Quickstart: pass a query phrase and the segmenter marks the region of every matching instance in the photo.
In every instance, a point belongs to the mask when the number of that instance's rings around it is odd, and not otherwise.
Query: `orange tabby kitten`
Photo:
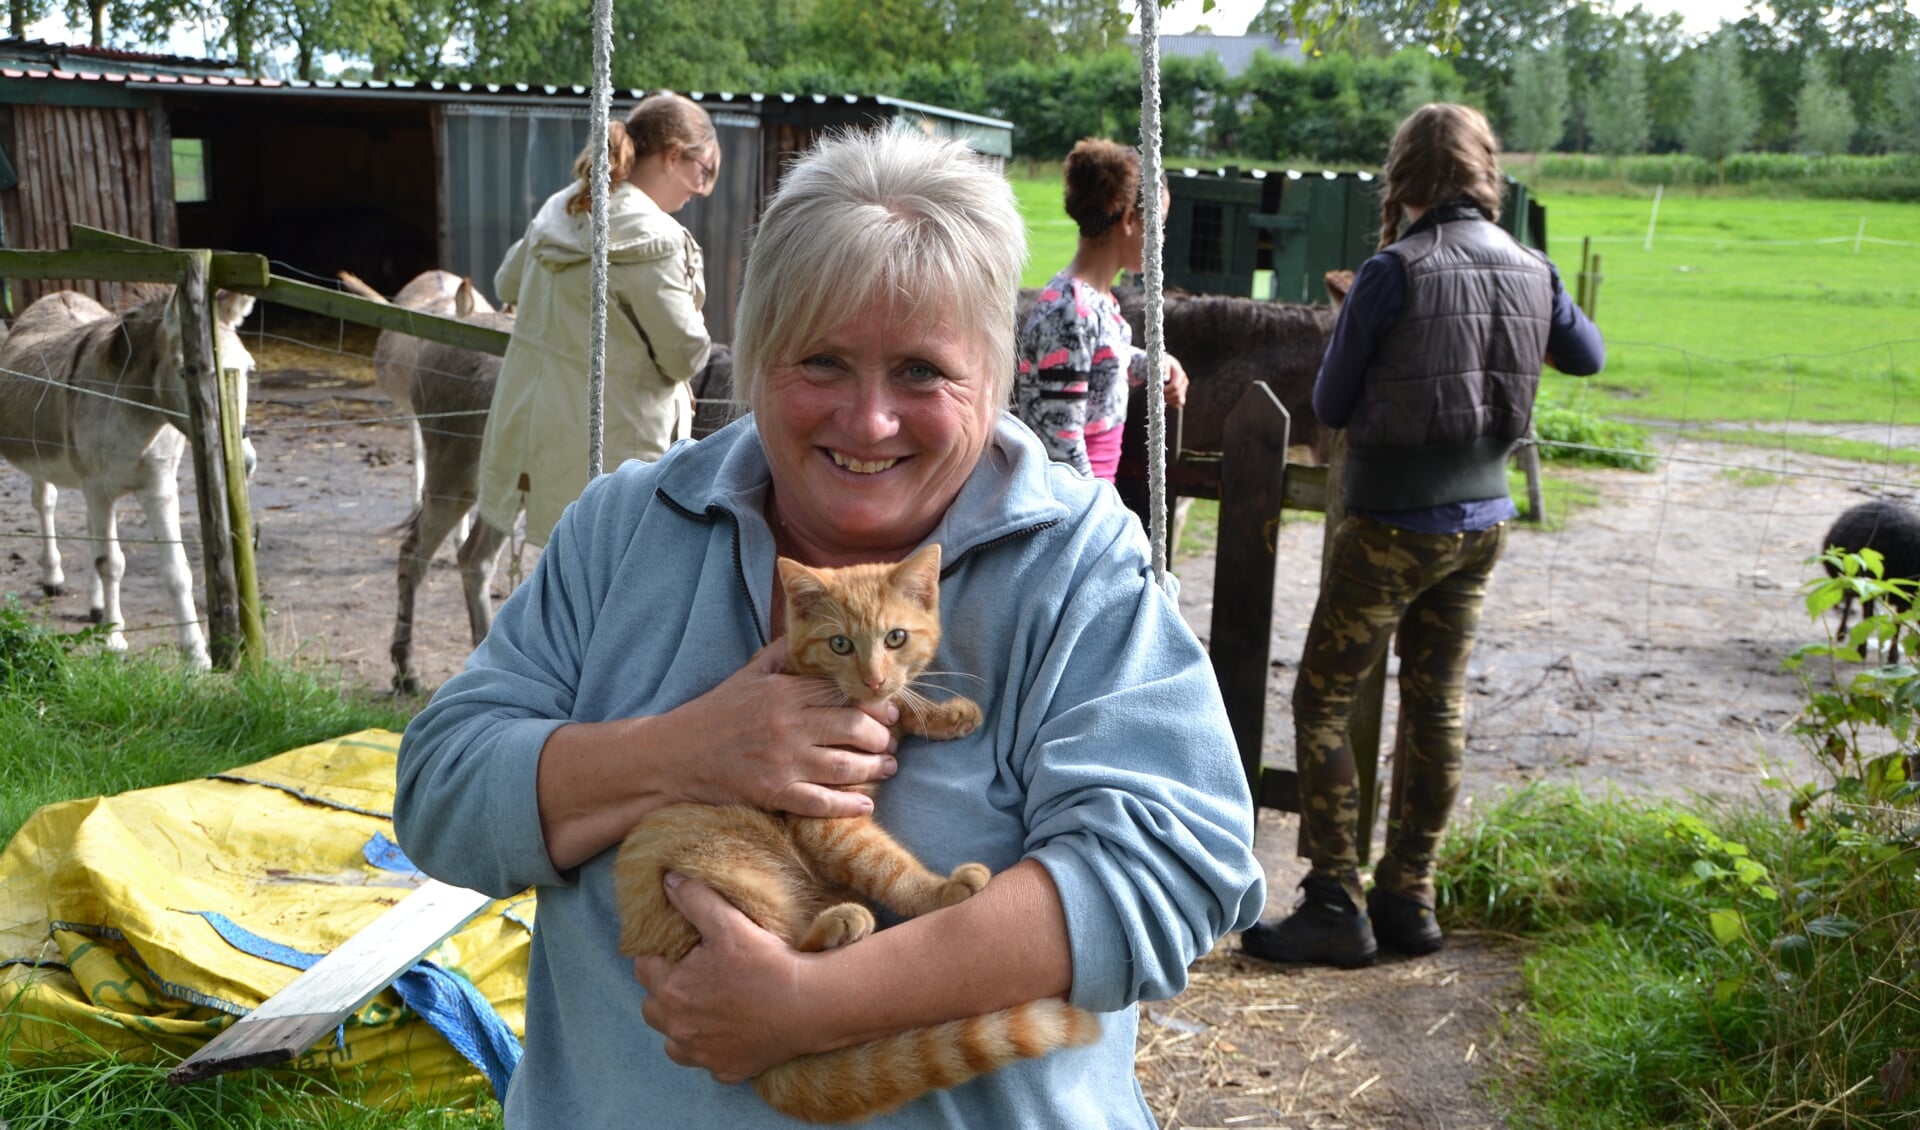
[[[873,913],[854,896],[864,896],[908,918],[957,903],[984,888],[990,872],[978,863],[963,864],[947,877],[928,870],[869,817],[823,819],[764,812],[750,807],[677,804],[649,814],[630,832],[616,859],[613,880],[622,922],[621,952],[632,955],[660,954],[677,961],[700,940],[664,895],[663,876],[670,869],[709,883],[756,923],[803,951],[820,951],[856,942],[874,930]],[[940,638],[938,598],[940,546],[931,544],[900,563],[816,570],[782,557],[777,565],[785,597],[790,674],[829,679],[845,701],[869,703],[893,699],[902,713],[895,730],[938,740],[966,735],[979,726],[980,709],[966,697],[932,702],[911,687],[934,657]],[[839,1051],[803,1056],[771,1069],[753,1080],[763,1099],[785,1114],[811,1122],[846,1122],[889,1111],[931,1090],[949,1087],[1016,1061],[1098,1039],[1096,1017],[1053,998],[974,1018],[903,1033]]]

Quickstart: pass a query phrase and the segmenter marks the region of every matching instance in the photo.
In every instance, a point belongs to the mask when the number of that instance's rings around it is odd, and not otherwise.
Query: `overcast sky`
[[[1216,34],[1240,34],[1262,7],[1262,0],[1218,0],[1211,12],[1202,14],[1203,0],[1178,0],[1159,17],[1161,34],[1176,34],[1190,31],[1204,23]],[[1746,13],[1746,0],[1640,0],[1641,5],[1655,13],[1678,11],[1683,14],[1686,30],[1694,33],[1711,32],[1724,20],[1737,20]],[[1621,0],[1619,8],[1630,9],[1633,0]]]

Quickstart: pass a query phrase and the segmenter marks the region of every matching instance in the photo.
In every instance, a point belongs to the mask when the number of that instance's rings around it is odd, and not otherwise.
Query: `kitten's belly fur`
[[[785,818],[745,806],[678,804],[653,812],[631,832],[614,869],[615,894],[623,917],[622,953],[658,954],[677,961],[699,941],[699,935],[665,897],[664,876],[669,869],[705,882],[763,928],[796,946],[816,916],[845,897],[829,890],[796,847]]]

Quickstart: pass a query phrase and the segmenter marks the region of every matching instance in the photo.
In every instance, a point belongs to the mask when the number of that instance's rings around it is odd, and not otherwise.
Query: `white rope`
[[[1163,291],[1160,202],[1161,146],[1159,59],[1157,19],[1160,0],[1140,0],[1141,24],[1141,179],[1144,232],[1145,343],[1148,375],[1144,392],[1148,400],[1149,531],[1155,580],[1164,587],[1167,583],[1167,524],[1165,446],[1166,424],[1164,391],[1159,381],[1164,358]]]
[[[590,280],[588,360],[588,478],[598,477],[602,469],[607,301],[608,220],[610,164],[608,151],[609,113],[611,96],[610,49],[612,30],[612,0],[594,0],[594,74],[590,115],[591,129],[589,145],[592,157],[590,176],[592,249]]]

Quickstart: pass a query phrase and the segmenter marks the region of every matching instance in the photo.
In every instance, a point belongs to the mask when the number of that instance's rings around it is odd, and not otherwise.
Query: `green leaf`
[[[1794,973],[1805,973],[1813,967],[1816,955],[1808,938],[1798,933],[1777,936],[1770,946],[1777,963],[1783,968]]]
[[[1862,928],[1860,924],[1840,915],[1828,915],[1811,920],[1806,924],[1805,932],[1816,936],[1836,938],[1844,938],[1856,933]]]
[[[1737,911],[1728,909],[1717,909],[1709,912],[1709,925],[1716,939],[1722,946],[1729,946],[1743,937],[1745,932],[1743,918]]]
[[[1734,1001],[1746,984],[1746,978],[1742,976],[1719,979],[1714,985],[1714,999],[1716,1004],[1723,1006],[1729,1005]]]

